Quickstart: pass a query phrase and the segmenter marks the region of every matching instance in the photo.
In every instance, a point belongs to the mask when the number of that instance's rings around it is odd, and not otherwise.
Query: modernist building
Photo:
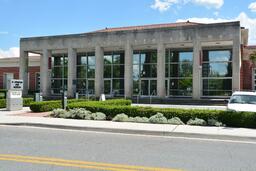
[[[112,96],[118,96],[131,97],[139,95],[144,96],[156,96],[161,98],[174,97],[187,97],[195,99],[223,97],[231,95],[232,91],[241,89],[243,85],[240,72],[242,65],[241,55],[243,47],[247,45],[248,37],[248,30],[241,28],[239,22],[233,22],[209,24],[204,24],[188,22],[181,23],[163,24],[129,27],[109,28],[87,33],[67,35],[25,38],[21,38],[20,43],[20,67],[19,78],[24,80],[24,93],[26,94],[28,90],[28,53],[36,53],[40,55],[40,88],[44,96],[60,95],[63,90],[67,90],[69,96],[74,96],[75,92],[79,92],[81,94],[94,95],[98,98],[102,93]]]

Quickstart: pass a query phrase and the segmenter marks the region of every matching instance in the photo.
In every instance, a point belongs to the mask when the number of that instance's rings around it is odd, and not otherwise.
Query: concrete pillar
[[[67,93],[68,97],[73,97],[75,96],[76,88],[76,67],[77,55],[76,50],[72,48],[68,48],[68,91]]]
[[[43,49],[43,54],[40,58],[40,90],[42,93],[43,97],[46,97],[50,95],[51,84],[50,79],[49,68],[48,64],[49,66],[49,57],[51,57],[51,51],[47,49]]]
[[[125,77],[124,75],[125,79],[125,97],[130,98],[132,97],[133,87],[133,50],[130,43],[127,43],[125,47]]]
[[[96,97],[100,97],[100,96],[104,91],[104,81],[103,77],[104,71],[104,53],[103,48],[98,45],[97,45],[95,49],[96,64],[95,75],[95,95]]]
[[[157,95],[162,98],[164,98],[166,96],[165,83],[165,47],[163,43],[159,43],[157,47]]]
[[[241,60],[241,49],[240,40],[240,36],[238,35],[240,35],[238,32],[237,37],[234,41],[233,39],[233,41],[232,56],[233,54],[232,59],[232,90],[235,91],[240,90],[240,76]]]
[[[200,60],[201,54],[200,54],[202,49],[201,46],[201,44],[199,40],[194,40],[193,55],[193,91],[192,95],[193,99],[197,100],[200,99],[201,95],[202,88],[201,82],[202,78],[201,74],[202,66],[200,65],[201,61]]]
[[[28,65],[29,61],[28,56],[28,52],[21,49],[20,48],[20,52],[19,67],[20,65],[19,70],[19,79],[23,80],[23,95],[27,95],[28,93]]]

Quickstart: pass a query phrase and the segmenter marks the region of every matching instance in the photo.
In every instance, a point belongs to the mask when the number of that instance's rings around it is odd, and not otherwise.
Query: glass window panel
[[[77,82],[77,89],[86,89],[86,79],[78,79]]]
[[[142,64],[146,63],[146,54],[145,53],[141,53],[140,56],[140,63]]]
[[[68,65],[68,57],[66,56],[63,57],[64,63],[64,65]]]
[[[192,77],[193,66],[192,63],[181,63],[179,66],[179,77]]]
[[[104,93],[107,94],[111,94],[111,80],[104,80]]]
[[[157,75],[157,65],[155,64],[143,64],[145,65],[141,65],[141,78],[155,78]]]
[[[139,64],[140,62],[140,54],[133,54],[133,64]]]
[[[104,68],[104,78],[111,78],[112,77],[111,72],[111,65],[105,65]]]
[[[133,65],[133,78],[134,80],[138,80],[139,78],[140,73],[139,70],[139,65]]]
[[[87,69],[86,68],[88,67],[84,66],[77,66],[77,78],[86,78],[86,71]]]
[[[62,62],[61,57],[52,57],[53,66],[58,66],[62,65]]]
[[[68,76],[68,67],[66,65],[64,68],[64,78],[67,78]]]
[[[124,64],[124,53],[119,53],[121,54],[117,54],[113,55],[113,63],[116,64]]]
[[[95,78],[95,66],[87,66],[87,78]]]
[[[153,51],[155,52],[151,52],[151,57],[150,62],[153,63],[157,63],[157,51]]]
[[[178,68],[179,70],[179,68],[178,64],[171,64],[169,65],[170,69],[170,75],[168,76],[173,77],[178,77],[179,73]]]
[[[141,80],[141,94],[144,95],[148,96],[149,94],[149,80]]]
[[[113,78],[124,78],[124,65],[113,65]]]
[[[193,52],[180,52],[179,55],[179,62],[192,62],[193,58]]]
[[[58,79],[60,80],[53,79],[55,80],[52,80],[51,88],[52,87],[54,89],[60,89],[62,86],[62,80]]]
[[[133,80],[133,94],[138,94],[139,92],[139,80],[137,79],[138,80]]]
[[[212,90],[216,91],[217,90],[232,90],[232,79],[203,79],[203,90]]]
[[[203,56],[203,61],[215,62],[218,61],[224,61],[229,62],[227,61],[232,61],[232,57],[231,50],[223,50],[207,51],[208,50],[204,51]]]
[[[55,67],[53,68],[52,69],[52,78],[62,78],[63,76],[63,68],[61,67]]]
[[[155,80],[150,80],[150,95],[152,95],[156,96],[157,94],[156,95],[157,91],[157,81]]]
[[[169,68],[168,64],[165,64],[165,77],[169,77]]]
[[[95,81],[93,80],[88,80],[88,93],[90,94],[94,94],[95,85]]]
[[[165,54],[166,53],[165,57],[165,61],[166,65],[168,63],[170,63],[170,50],[166,50]]]
[[[104,58],[104,64],[112,64],[112,55],[105,55]]]
[[[203,69],[203,77],[232,77],[232,63],[228,62],[230,63],[225,62],[223,63],[204,63],[203,66],[202,71]]]
[[[88,65],[94,65],[92,66],[96,65],[96,60],[95,56],[88,56]]]
[[[173,52],[171,52],[170,55],[170,62],[179,62],[179,53],[175,51]]]
[[[113,79],[113,91],[114,95],[118,95],[116,94],[121,95],[123,94],[124,86],[124,79]]]

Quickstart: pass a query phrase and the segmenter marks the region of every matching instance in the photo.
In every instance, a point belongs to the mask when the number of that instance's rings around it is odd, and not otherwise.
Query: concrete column
[[[165,47],[163,43],[159,43],[157,47],[157,95],[162,98],[164,98],[166,96],[165,83]]]
[[[67,93],[68,97],[74,97],[76,90],[76,67],[77,55],[76,50],[72,48],[68,48],[68,91]]]
[[[96,64],[95,75],[95,95],[96,97],[100,97],[100,96],[104,91],[104,81],[103,77],[104,71],[104,53],[103,48],[98,45],[97,45],[95,49]]]
[[[202,78],[201,77],[201,72],[202,66],[200,66],[200,58],[201,54],[200,54],[202,49],[201,46],[201,44],[199,40],[195,40],[194,42],[193,53],[193,93],[192,95],[193,99],[197,100],[200,99],[201,95],[201,89],[202,91],[201,85],[202,87],[201,82]]]
[[[124,85],[125,91],[125,97],[130,98],[132,97],[133,87],[133,50],[130,43],[127,43],[125,49],[125,77],[124,75],[125,79],[125,87]]]
[[[237,34],[236,40],[233,40],[232,57],[232,90],[235,91],[240,90],[240,76],[241,60],[241,49],[240,40],[240,36],[238,36],[239,35],[241,34]]]
[[[51,51],[47,49],[43,49],[43,54],[40,58],[40,90],[42,93],[43,97],[46,97],[50,95],[51,84],[50,80],[49,69],[49,57],[51,57]]]
[[[23,80],[23,95],[27,95],[28,93],[28,62],[29,64],[28,52],[24,51],[21,49],[20,48],[20,52],[19,67],[20,65],[19,70],[19,79]]]

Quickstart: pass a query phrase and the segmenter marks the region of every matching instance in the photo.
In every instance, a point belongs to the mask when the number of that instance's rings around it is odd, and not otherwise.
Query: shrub
[[[97,113],[92,113],[91,116],[92,119],[95,120],[106,120],[106,115],[104,113],[100,112],[95,112]]]
[[[177,125],[184,125],[184,123],[179,119],[181,118],[175,117],[174,117],[170,119],[169,118],[167,122],[170,124]]]
[[[208,119],[208,122],[207,122],[209,126],[219,126],[217,127],[221,126],[224,126],[221,121],[220,123],[218,120],[214,119]]]
[[[206,121],[202,119],[194,118],[196,119],[190,119],[187,123],[188,125],[192,125],[203,126],[207,125]]]
[[[112,120],[112,121],[119,122],[128,122],[129,120],[129,118],[126,114],[122,113],[121,114],[117,114]]]
[[[68,111],[69,115],[69,118],[76,119],[82,119],[91,120],[91,112],[85,109],[81,108],[77,109],[72,109]]]
[[[60,108],[56,109],[55,109],[52,111],[50,116],[59,118],[61,116],[66,114],[68,112],[66,110],[62,109],[58,109]]]
[[[149,123],[149,119],[146,117],[140,117],[136,116],[138,117],[129,117],[129,122],[143,123]]]
[[[157,113],[157,114],[150,117],[149,120],[150,123],[163,124],[167,123],[167,118],[161,113]]]
[[[32,102],[33,102],[33,98],[23,98],[23,106],[29,107]],[[6,108],[6,99],[0,99],[0,108]]]
[[[61,108],[62,106],[61,107],[61,102],[57,100],[53,101],[48,101],[36,102],[32,102],[30,105],[30,107],[31,111],[36,112],[44,112],[51,111],[55,109]]]

